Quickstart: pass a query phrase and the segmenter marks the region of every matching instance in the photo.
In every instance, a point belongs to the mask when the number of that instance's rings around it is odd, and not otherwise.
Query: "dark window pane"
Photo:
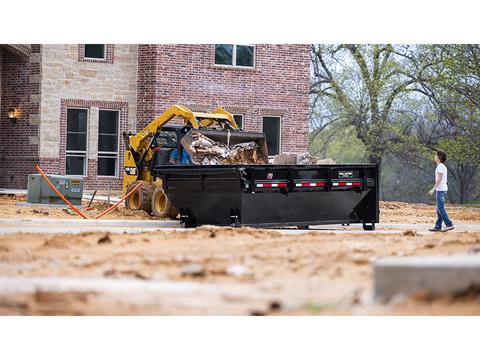
[[[215,64],[224,65],[231,65],[233,64],[232,59],[233,49],[233,45],[221,44],[217,44],[219,45],[215,45]]]
[[[235,121],[239,128],[243,129],[243,116],[241,115],[233,115]]]
[[[82,133],[68,133],[67,131],[67,145],[66,149],[70,151],[70,150],[81,151],[86,151],[86,134]]]
[[[105,45],[103,44],[86,44],[85,47],[85,57],[88,58],[93,58],[104,59],[105,55]]]
[[[118,138],[116,135],[99,135],[98,147],[98,151],[117,152]]]
[[[118,133],[118,111],[99,110],[99,133],[106,134],[113,134],[117,135]]]
[[[268,155],[271,156],[279,154],[280,150],[280,117],[263,117],[263,132],[265,133],[267,142],[268,151]]]
[[[66,160],[66,174],[69,175],[85,175],[84,172],[84,165],[85,157],[81,156],[71,156],[67,155]]]
[[[254,48],[253,46],[249,46],[237,45],[236,54],[236,65],[238,66],[242,66],[253,67],[254,65]]]
[[[98,151],[102,151],[115,152],[118,150],[118,111],[99,110],[99,128],[98,147]]]
[[[98,167],[97,171],[98,175],[107,176],[115,176],[116,174],[116,158],[114,157],[99,157],[98,160]]]
[[[67,132],[82,132],[86,133],[87,127],[87,109],[67,109]]]

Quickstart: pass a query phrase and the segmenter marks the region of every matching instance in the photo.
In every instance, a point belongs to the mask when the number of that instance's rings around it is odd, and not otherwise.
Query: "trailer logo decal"
[[[349,178],[353,177],[353,171],[339,171],[338,175],[340,179],[341,178]]]

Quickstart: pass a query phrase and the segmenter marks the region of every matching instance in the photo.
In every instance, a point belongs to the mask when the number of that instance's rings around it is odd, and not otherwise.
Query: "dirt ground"
[[[79,216],[67,208],[19,205],[26,202],[26,195],[0,195],[0,218],[75,218]],[[380,202],[380,221],[386,223],[433,223],[436,219],[436,213],[435,206],[431,204],[392,202]],[[446,208],[454,223],[476,223],[480,222],[480,207],[464,207],[456,205],[447,204]],[[153,219],[155,218],[143,211],[134,212],[125,208],[123,203],[110,213],[102,217],[105,219]],[[86,207],[90,201],[84,200],[82,204],[85,207],[81,209],[87,216],[93,217],[110,206],[104,201],[94,201],[91,208]]]
[[[0,270],[3,279],[15,279],[17,286],[26,278],[50,278],[58,286],[57,290],[37,288],[23,294],[4,292],[0,294],[0,314],[124,314],[164,314],[183,315],[187,314],[320,315],[418,315],[456,315],[480,314],[480,298],[478,293],[433,299],[423,293],[407,299],[394,299],[388,304],[377,304],[372,301],[372,262],[376,257],[467,253],[480,252],[480,233],[455,232],[423,235],[413,231],[397,234],[368,233],[362,234],[338,234],[315,231],[299,235],[283,235],[275,231],[244,228],[201,227],[191,231],[161,231],[153,233],[129,234],[88,233],[77,235],[24,234],[0,236]],[[65,279],[80,285],[100,282],[101,288],[79,290],[77,286],[65,286]],[[101,291],[109,286],[118,292]]]
[[[153,233],[129,234],[87,233],[76,235],[54,234],[28,234],[0,235],[0,272],[3,289],[0,293],[0,314],[190,314],[195,314],[349,315],[354,314],[389,315],[453,315],[480,314],[480,298],[478,292],[461,296],[451,295],[433,299],[420,293],[410,298],[392,299],[388,304],[379,304],[372,301],[372,261],[377,257],[466,253],[480,252],[480,233],[453,232],[442,234],[421,234],[411,230],[398,234],[366,233],[334,233],[319,231],[298,235],[284,235],[271,230],[202,227],[191,231],[160,231]],[[0,218],[77,218],[75,214],[68,209],[20,205],[27,197],[0,195]],[[381,223],[433,223],[437,215],[433,205],[381,202]],[[447,209],[455,223],[480,223],[480,208],[448,205]],[[148,213],[127,211],[122,204],[105,219],[154,219]],[[94,202],[90,209],[85,200],[83,211],[91,217],[110,206],[102,201]],[[24,287],[23,291],[9,291],[9,286]]]
[[[27,199],[26,195],[0,195],[0,218],[20,218],[24,219],[31,218],[78,218],[78,215],[68,207],[35,206],[25,205]],[[124,204],[121,204],[102,218],[105,219],[156,219],[143,211],[133,211],[126,209]],[[88,208],[89,200],[83,200],[82,203],[83,208],[79,208],[84,214],[92,218],[99,213],[105,210],[116,202],[111,201],[110,205],[105,201],[93,201],[92,206]]]
[[[411,203],[397,202],[380,202],[380,221],[387,223],[411,223],[415,224],[420,223],[435,223],[437,216],[435,206],[434,204]],[[467,207],[458,205],[446,204],[446,209],[450,217],[454,223],[480,223],[480,207]]]

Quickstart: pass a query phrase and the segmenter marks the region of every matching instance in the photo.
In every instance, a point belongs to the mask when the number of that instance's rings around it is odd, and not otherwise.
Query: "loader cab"
[[[153,159],[153,166],[165,166],[172,165],[170,158],[175,149],[177,154],[174,165],[180,165],[182,162],[182,156],[183,148],[180,141],[183,137],[191,128],[191,126],[164,126],[156,136],[152,145],[154,154]]]

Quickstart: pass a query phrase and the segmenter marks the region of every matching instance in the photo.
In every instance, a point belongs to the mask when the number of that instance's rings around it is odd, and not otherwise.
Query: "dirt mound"
[[[81,238],[71,238],[65,235],[57,235],[45,240],[42,245],[42,248],[49,249],[67,249],[74,246],[89,246],[88,242]]]

